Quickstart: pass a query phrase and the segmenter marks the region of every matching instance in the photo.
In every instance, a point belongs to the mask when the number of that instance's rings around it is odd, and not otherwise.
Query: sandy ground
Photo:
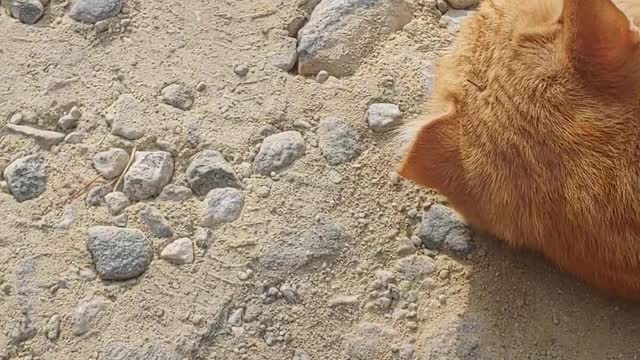
[[[437,195],[390,176],[398,159],[390,133],[373,133],[365,121],[368,104],[381,101],[399,104],[405,119],[417,117],[427,108],[431,72],[429,64],[452,40],[429,1],[415,1],[415,20],[400,31],[381,40],[353,76],[320,82],[272,67],[269,57],[282,46],[274,31],[282,29],[302,11],[293,1],[257,0],[129,1],[127,13],[109,20],[115,30],[123,18],[132,20],[128,29],[96,34],[92,27],[79,24],[65,16],[65,3],[54,0],[44,19],[32,26],[24,25],[3,14],[0,20],[0,126],[6,125],[14,113],[35,114],[36,125],[54,130],[59,117],[76,104],[84,114],[77,130],[85,136],[81,144],[62,144],[46,150],[22,136],[0,136],[0,157],[11,159],[36,152],[45,156],[50,168],[47,191],[35,200],[19,203],[9,193],[0,195],[0,359],[174,359],[295,359],[300,360],[369,359],[637,359],[640,355],[640,310],[635,306],[609,300],[547,265],[537,257],[508,250],[496,241],[475,236],[475,249],[466,261],[421,249],[410,255],[397,249],[410,238],[426,203],[445,201]],[[208,148],[222,151],[240,174],[259,143],[253,135],[266,125],[302,132],[307,148],[305,156],[276,178],[244,176],[245,205],[239,220],[216,229],[208,252],[197,248],[193,265],[176,266],[156,256],[143,276],[124,282],[104,282],[92,275],[93,262],[86,245],[88,227],[114,223],[105,207],[88,207],[82,195],[65,206],[65,199],[96,177],[91,160],[95,153],[117,146],[130,150],[133,143],[109,134],[105,112],[120,94],[133,94],[147,108],[146,136],[135,143],[170,143],[176,151],[174,183],[184,182],[184,172],[195,153]],[[262,297],[260,258],[264,248],[283,242],[327,219],[342,224],[348,234],[344,248],[333,258],[321,259],[285,278],[285,285],[295,289],[295,299]],[[340,117],[352,125],[361,136],[362,153],[355,161],[333,167],[326,163],[319,148],[316,124],[326,116]],[[144,204],[154,204],[174,227],[175,237],[193,237],[201,198],[194,197],[184,202],[143,201],[130,206],[127,226],[146,232],[158,253],[168,241],[151,236],[139,216]],[[398,261],[408,256],[433,257],[436,271],[407,280],[396,279],[395,291],[399,293],[387,310],[366,306],[381,270],[398,274]],[[158,100],[162,87],[176,81],[193,90],[196,102],[189,111],[180,111]],[[105,302],[85,333],[77,336],[78,306],[95,298]],[[16,328],[24,327],[26,313],[37,333],[20,342],[11,341]],[[61,322],[60,334],[49,340],[50,320],[55,314]],[[239,309],[245,309],[241,326],[230,326],[228,318]],[[351,296],[354,302],[330,308],[331,299]],[[250,69],[243,79],[232,69],[242,63]],[[193,148],[188,141],[195,131],[202,141]],[[268,187],[269,197],[258,196],[257,188]],[[293,125],[300,119],[310,123],[310,129]],[[58,226],[65,217],[73,219],[71,226]],[[115,355],[118,345],[122,354],[139,352],[126,358]],[[203,91],[194,91],[200,82],[207,86]],[[238,273],[253,270],[248,279]]]

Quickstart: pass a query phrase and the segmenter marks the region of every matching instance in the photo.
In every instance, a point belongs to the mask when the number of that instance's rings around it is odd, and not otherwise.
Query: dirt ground
[[[281,48],[280,38],[273,35],[303,11],[295,1],[259,0],[128,1],[125,13],[109,20],[113,30],[97,35],[92,26],[79,24],[65,15],[67,2],[53,0],[44,18],[34,25],[25,25],[4,14],[0,15],[0,126],[5,126],[17,111],[41,128],[55,129],[59,117],[76,105],[83,113],[77,130],[85,138],[78,144],[63,143],[45,150],[32,140],[18,135],[0,134],[0,157],[12,160],[28,154],[42,154],[50,166],[46,191],[37,199],[20,203],[10,194],[0,194],[0,359],[247,359],[254,360],[421,359],[636,359],[640,358],[640,308],[608,299],[557,271],[537,256],[509,250],[494,240],[476,235],[473,252],[464,260],[423,249],[398,251],[411,237],[426,203],[445,202],[440,196],[392,177],[398,156],[391,133],[373,133],[366,124],[366,111],[371,102],[398,103],[405,119],[417,118],[427,109],[432,63],[449,45],[453,36],[439,25],[439,15],[431,1],[414,0],[414,20],[403,29],[383,39],[352,76],[328,79],[325,83],[274,67],[269,58]],[[68,199],[97,176],[91,161],[96,153],[116,146],[130,150],[134,143],[151,147],[169,144],[176,151],[173,183],[184,183],[184,173],[195,153],[205,149],[220,150],[241,174],[259,143],[254,136],[266,125],[302,132],[306,145],[305,155],[276,178],[249,174],[243,178],[244,208],[238,221],[217,227],[208,250],[196,249],[194,264],[176,266],[156,256],[168,241],[150,235],[139,215],[146,204],[152,204],[166,216],[178,237],[193,237],[202,198],[195,197],[179,203],[148,199],[129,206],[127,227],[141,229],[152,240],[156,255],[144,275],[130,281],[102,281],[93,274],[94,264],[86,246],[89,226],[114,224],[106,208],[85,205],[86,192],[65,204]],[[297,270],[278,285],[281,296],[267,297],[263,292],[261,257],[266,247],[275,246],[326,220],[341,224],[349,234],[340,253]],[[327,116],[339,117],[353,126],[359,134],[362,152],[354,161],[335,166],[328,165],[318,145],[317,122]],[[120,94],[133,94],[147,109],[144,138],[133,142],[111,135],[104,115]],[[435,271],[408,279],[398,279],[392,304],[384,310],[367,305],[384,272],[402,274],[401,259],[413,256],[434,258]],[[186,112],[167,105],[159,99],[162,88],[175,81],[194,91],[195,104]],[[90,320],[89,331],[77,336],[79,305],[100,298],[105,304]],[[50,337],[53,316],[60,320],[60,333]],[[236,65],[246,65],[250,72],[242,78],[233,71]],[[196,147],[189,145],[194,132],[200,140]],[[118,26],[124,18],[132,22],[125,30]],[[233,325],[238,308],[244,317]],[[16,331],[27,335],[16,342]],[[257,189],[269,188],[267,197]],[[345,303],[333,306],[340,297]]]

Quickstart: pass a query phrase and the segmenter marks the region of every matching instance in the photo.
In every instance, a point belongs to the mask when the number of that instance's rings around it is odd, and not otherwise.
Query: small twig
[[[216,279],[229,284],[234,285],[242,286],[243,284],[239,282],[237,282],[230,280],[224,278],[220,276],[209,272],[208,275]]]
[[[109,132],[107,132],[104,136],[99,142],[96,146],[97,147],[99,147],[104,141],[109,134]]]
[[[128,170],[132,163],[134,159],[137,149],[137,145],[134,145],[129,161],[125,169],[120,176],[117,181],[113,189],[113,191],[117,191],[117,189],[122,179]]]
[[[73,193],[65,200],[64,204],[67,204],[75,199],[85,190],[94,183],[102,177],[98,175],[95,177],[82,187],[78,190]]]

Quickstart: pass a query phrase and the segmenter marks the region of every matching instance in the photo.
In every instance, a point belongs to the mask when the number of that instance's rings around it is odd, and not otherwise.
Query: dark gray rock
[[[75,0],[72,5],[69,11],[69,17],[77,21],[92,24],[96,23],[98,21],[107,19],[115,16],[119,14],[122,8],[122,0]]]
[[[88,249],[91,254],[100,278],[104,280],[125,280],[137,277],[146,271],[153,257],[153,249],[151,244],[143,233],[139,230],[106,226],[96,226],[89,228],[87,245]]]
[[[314,75],[323,70],[327,71],[337,77],[352,75],[364,59],[368,57],[387,35],[400,29],[412,19],[412,9],[408,2],[401,0],[323,0],[316,6],[307,23],[298,33],[298,69],[300,74],[307,75]]]
[[[43,3],[39,0],[2,0],[1,3],[5,8],[10,15],[15,18],[26,24],[34,24],[43,16],[44,12],[44,8]]]
[[[356,130],[343,120],[336,118],[331,117],[320,120],[318,130],[319,144],[325,158],[330,165],[338,165],[352,160],[357,157],[360,151],[359,135]]]
[[[472,249],[472,245],[471,241],[472,235],[471,231],[457,212],[443,205],[435,204],[423,213],[422,221],[417,231],[417,235],[428,249],[436,250],[445,249],[458,256],[466,256]]]
[[[152,234],[160,238],[169,238],[173,236],[174,232],[169,222],[160,211],[156,208],[151,206],[147,206],[141,213],[141,217],[146,226],[148,227]]]
[[[196,156],[187,169],[186,173],[187,179],[191,187],[196,194],[202,196],[208,194],[211,190],[219,188],[240,188],[241,184],[232,166],[228,163],[220,152],[213,150],[206,150],[201,152]]]
[[[284,132],[272,135],[265,138],[255,159],[254,167],[258,174],[267,175],[273,172],[277,172],[285,169],[293,164],[297,160],[304,156],[306,149],[303,137],[299,132],[293,131]]]
[[[160,194],[164,187],[171,181],[174,170],[174,162],[169,152],[159,151],[149,152],[141,151],[136,153],[134,161],[124,178],[124,186],[123,191],[131,201],[137,201],[146,199]]]
[[[46,190],[48,177],[48,164],[44,158],[38,155],[30,155],[19,159],[8,165],[4,171],[4,177],[8,185],[10,191],[19,202],[21,202],[37,198]]]
[[[224,188],[220,189],[215,189],[210,191],[202,203],[202,225],[206,227],[214,227],[225,223],[229,223],[238,219],[244,205],[244,195],[240,190],[233,188]]]

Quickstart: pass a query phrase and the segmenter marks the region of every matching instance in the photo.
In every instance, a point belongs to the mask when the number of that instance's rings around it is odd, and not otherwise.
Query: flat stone
[[[147,206],[141,213],[141,217],[146,226],[148,227],[152,234],[160,238],[168,238],[173,237],[174,232],[169,222],[160,211],[156,208],[151,206]]]
[[[145,126],[151,121],[145,113],[144,107],[142,103],[130,94],[121,94],[118,98],[111,106],[108,110],[107,120],[111,123],[111,134],[122,137],[129,140],[135,140],[143,137],[146,131]]]
[[[189,184],[195,193],[200,196],[204,196],[214,189],[231,187],[234,188],[240,188],[241,184],[232,166],[228,163],[220,152],[213,150],[206,150],[199,153],[193,160],[187,169],[186,174]]]
[[[357,157],[360,151],[359,136],[357,132],[347,123],[341,119],[331,117],[320,120],[318,130],[319,144],[325,158],[330,165],[338,165],[352,160]]]
[[[96,23],[98,21],[114,17],[119,14],[122,8],[122,0],[75,0],[72,5],[68,13],[71,18],[77,21],[92,24]]]
[[[193,244],[191,240],[187,238],[180,238],[167,245],[161,252],[161,258],[168,261],[179,265],[193,263],[194,259],[194,248]]]
[[[121,175],[125,169],[130,157],[128,153],[124,150],[119,148],[113,148],[106,151],[97,153],[93,158],[93,165],[97,172],[106,179],[113,179]]]
[[[225,223],[229,223],[238,219],[244,205],[244,196],[241,190],[233,188],[224,188],[220,189],[215,189],[210,191],[202,203],[202,225],[206,227],[214,227]]]
[[[134,161],[124,178],[124,187],[123,191],[131,201],[138,201],[150,198],[159,194],[163,189],[172,179],[174,170],[174,163],[172,157],[168,152],[160,151],[150,152],[140,151],[135,154]]]
[[[18,159],[6,167],[4,171],[4,178],[6,181],[9,189],[18,202],[21,202],[34,199],[40,196],[46,190],[48,178],[48,164],[45,159],[38,155],[30,155]]]
[[[109,226],[95,226],[89,228],[87,246],[95,264],[97,272],[101,279],[106,280],[127,280],[137,277],[146,271],[153,257],[153,249],[150,243],[144,234],[140,231],[135,229],[121,228]]]
[[[194,100],[192,93],[186,88],[182,85],[178,84],[172,84],[165,87],[162,91],[162,100],[167,104],[182,110],[188,110],[193,106]]]
[[[367,115],[368,123],[371,129],[376,132],[385,132],[390,130],[399,125],[402,119],[402,113],[397,105],[388,103],[380,103],[376,104],[370,104]]]
[[[315,7],[308,21],[298,33],[298,72],[303,75],[314,75],[323,70],[327,71],[337,77],[349,76],[355,72],[365,58],[369,57],[380,44],[387,35],[399,30],[413,19],[413,11],[409,2],[401,0],[323,0]]]
[[[398,273],[398,278],[405,280],[415,280],[434,273],[437,268],[433,259],[427,256],[419,255],[411,255],[406,257],[405,257],[398,260],[395,265],[395,269]]]
[[[287,131],[269,136],[263,140],[259,152],[256,157],[254,163],[255,169],[258,174],[267,175],[273,172],[277,172],[285,169],[293,164],[297,160],[304,156],[306,149],[303,137],[299,132],[293,131]]]
[[[43,130],[28,126],[24,125],[6,124],[3,130],[5,133],[23,136],[33,139],[38,145],[45,149],[48,149],[55,145],[59,144],[64,141],[66,135],[64,133],[54,132],[56,131]]]

